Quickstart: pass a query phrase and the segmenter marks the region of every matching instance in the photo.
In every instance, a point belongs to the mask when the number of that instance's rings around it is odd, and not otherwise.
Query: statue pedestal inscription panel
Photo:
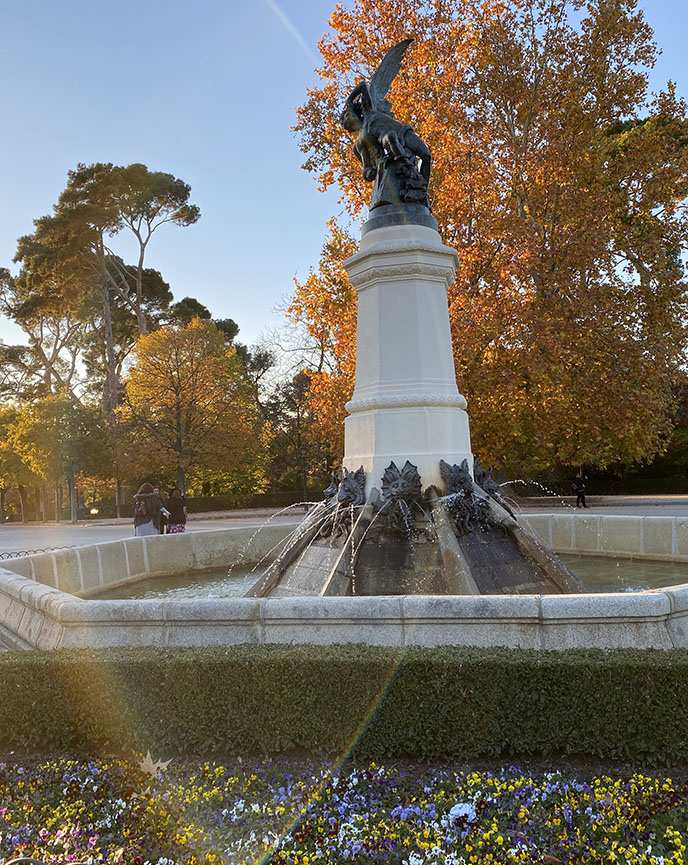
[[[440,459],[452,464],[473,463],[465,398],[457,391],[447,304],[447,288],[453,283],[458,257],[455,250],[443,245],[437,230],[418,224],[388,225],[363,233],[359,251],[345,262],[345,267],[358,295],[358,317],[356,383],[353,397],[346,407],[344,467],[352,471],[362,465],[366,473],[366,493],[379,486],[385,469],[392,460],[400,467],[408,460],[418,467],[424,489],[431,484],[444,489],[440,473]]]

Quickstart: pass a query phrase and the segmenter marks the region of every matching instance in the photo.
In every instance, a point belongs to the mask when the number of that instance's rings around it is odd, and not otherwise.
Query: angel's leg
[[[381,137],[380,141],[383,147],[396,159],[405,158],[406,154],[404,149],[395,130],[390,130]]]
[[[363,165],[363,175],[365,180],[370,181],[375,179],[377,168],[377,149],[368,137],[362,132],[353,149]]]
[[[409,150],[421,160],[420,173],[426,181],[429,181],[432,159],[430,150],[420,137],[415,132],[411,131],[405,135],[405,143]]]

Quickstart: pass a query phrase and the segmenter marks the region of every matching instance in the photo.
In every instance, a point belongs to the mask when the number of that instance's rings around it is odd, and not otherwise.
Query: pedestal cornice
[[[458,254],[453,248],[437,243],[408,240],[388,240],[375,243],[353,255],[343,263],[351,282],[357,289],[363,288],[372,283],[380,281],[401,278],[425,277],[429,279],[443,281],[447,289],[453,282],[458,262]]]
[[[358,412],[369,411],[377,409],[426,407],[455,407],[465,410],[468,404],[463,396],[459,392],[455,394],[439,393],[417,393],[383,394],[367,397],[353,397],[345,406],[346,411],[351,414]]]

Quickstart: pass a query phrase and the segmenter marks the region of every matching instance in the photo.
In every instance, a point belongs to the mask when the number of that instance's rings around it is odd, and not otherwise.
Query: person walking
[[[175,488],[171,493],[166,503],[166,507],[170,515],[168,519],[168,533],[184,533],[187,518],[186,511],[186,500],[180,488]]]
[[[588,478],[582,474],[584,473],[580,469],[572,483],[572,491],[576,493],[577,498],[576,501],[576,507],[588,508],[585,498],[585,482]]]
[[[134,527],[136,536],[144,536],[159,534],[160,518],[161,514],[169,514],[159,496],[155,494],[153,486],[149,483],[143,483],[134,497]]]

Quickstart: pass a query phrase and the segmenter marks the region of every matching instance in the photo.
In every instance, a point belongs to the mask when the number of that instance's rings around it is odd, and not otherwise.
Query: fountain
[[[363,227],[359,251],[343,264],[358,294],[356,388],[347,406],[343,468],[325,492],[327,502],[308,517],[294,541],[250,591],[249,596],[431,594],[580,593],[580,584],[561,562],[518,525],[489,473],[473,461],[465,400],[456,384],[446,293],[455,276],[458,252],[442,243],[426,197],[432,155],[413,129],[394,120],[385,97],[411,40],[405,40],[389,50],[369,82],[360,82],[348,98],[342,117],[344,127],[359,134],[354,149],[363,166],[364,177],[374,182],[369,218]]]
[[[320,502],[297,527],[270,524],[261,531],[234,529],[129,539],[11,560],[0,567],[0,646],[47,649],[72,647],[229,645],[239,643],[362,643],[397,646],[473,645],[553,649],[576,647],[688,648],[688,584],[634,593],[582,594],[580,584],[550,551],[688,562],[688,520],[674,517],[609,516],[585,513],[541,514],[515,518],[489,472],[473,460],[465,401],[455,383],[445,291],[454,277],[458,253],[442,243],[426,197],[431,155],[412,128],[396,122],[384,97],[408,47],[408,39],[390,50],[369,82],[361,82],[348,97],[343,124],[358,135],[355,147],[366,179],[374,181],[369,218],[364,227],[359,251],[345,263],[359,297],[356,387],[348,408],[344,462]],[[272,562],[245,597],[97,600],[98,592],[160,575],[218,567],[239,559]]]

